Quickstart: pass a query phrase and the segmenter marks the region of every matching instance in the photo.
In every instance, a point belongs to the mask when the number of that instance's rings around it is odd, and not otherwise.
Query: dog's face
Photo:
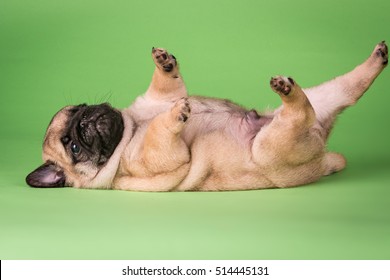
[[[77,187],[89,185],[99,173],[106,165],[122,138],[124,129],[124,123],[121,112],[113,108],[109,104],[105,104],[86,106],[88,105],[69,106],[62,109],[55,115],[50,123],[45,136],[43,146],[43,156],[44,164],[39,167],[27,176],[26,180],[29,185],[35,187],[53,187],[72,186]]]

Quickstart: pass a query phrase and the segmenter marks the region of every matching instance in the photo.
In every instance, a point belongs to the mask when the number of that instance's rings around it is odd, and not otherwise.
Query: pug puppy
[[[302,89],[296,81],[289,77],[278,76],[271,78],[270,85],[273,91],[279,95],[282,101],[281,107],[270,113],[260,113],[254,109],[248,110],[227,100],[193,96],[189,97],[175,57],[162,48],[152,48],[152,57],[156,66],[150,86],[144,95],[137,98],[129,108],[119,111],[108,104],[68,106],[60,110],[53,118],[48,127],[43,144],[43,164],[27,176],[26,180],[29,185],[35,187],[57,187],[70,186],[78,188],[97,188],[142,191],[199,191],[238,190],[291,187],[310,183],[345,168],[346,161],[342,154],[326,151],[326,143],[336,118],[344,109],[356,103],[388,63],[388,49],[384,41],[377,45],[367,60],[348,73],[313,88]]]

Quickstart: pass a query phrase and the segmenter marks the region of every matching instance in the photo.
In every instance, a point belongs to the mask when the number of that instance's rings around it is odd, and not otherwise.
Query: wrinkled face
[[[124,124],[121,113],[106,103],[105,104],[86,106],[88,105],[70,106],[66,107],[59,111],[53,118],[47,130],[43,145],[43,158],[45,163],[27,176],[26,180],[29,185],[35,187],[60,187],[65,185],[79,187],[86,187],[98,174],[103,169],[118,145],[122,138],[124,129]]]

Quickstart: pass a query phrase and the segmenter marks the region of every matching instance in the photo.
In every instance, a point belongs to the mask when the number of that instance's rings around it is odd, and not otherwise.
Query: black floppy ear
[[[28,175],[26,178],[26,183],[32,187],[40,187],[44,188],[51,187],[64,187],[65,183],[65,175],[63,171],[57,166],[51,162],[46,162]]]

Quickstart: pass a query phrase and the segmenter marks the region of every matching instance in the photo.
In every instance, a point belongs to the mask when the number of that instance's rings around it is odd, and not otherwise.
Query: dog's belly
[[[191,111],[191,115],[182,134],[184,140],[190,147],[195,140],[195,139],[204,135],[209,134],[215,131],[220,131],[226,134],[226,136],[236,140],[243,148],[251,146],[253,140],[262,127],[269,124],[272,121],[273,115],[259,115],[256,110],[250,110],[250,111],[227,100],[215,99],[199,97],[190,97]],[[220,145],[224,145],[224,143],[220,143]]]
[[[195,96],[189,97],[191,111],[191,115],[182,133],[183,140],[190,146],[196,138],[217,130],[225,131],[226,134],[237,140],[240,144],[245,145],[250,144],[253,139],[263,126],[267,125],[272,121],[273,115],[259,115],[256,110],[248,110],[228,100]],[[130,114],[137,124],[142,123],[148,123],[159,114],[171,109],[177,100],[163,101],[158,102],[141,97],[136,100],[136,101],[129,109]]]

